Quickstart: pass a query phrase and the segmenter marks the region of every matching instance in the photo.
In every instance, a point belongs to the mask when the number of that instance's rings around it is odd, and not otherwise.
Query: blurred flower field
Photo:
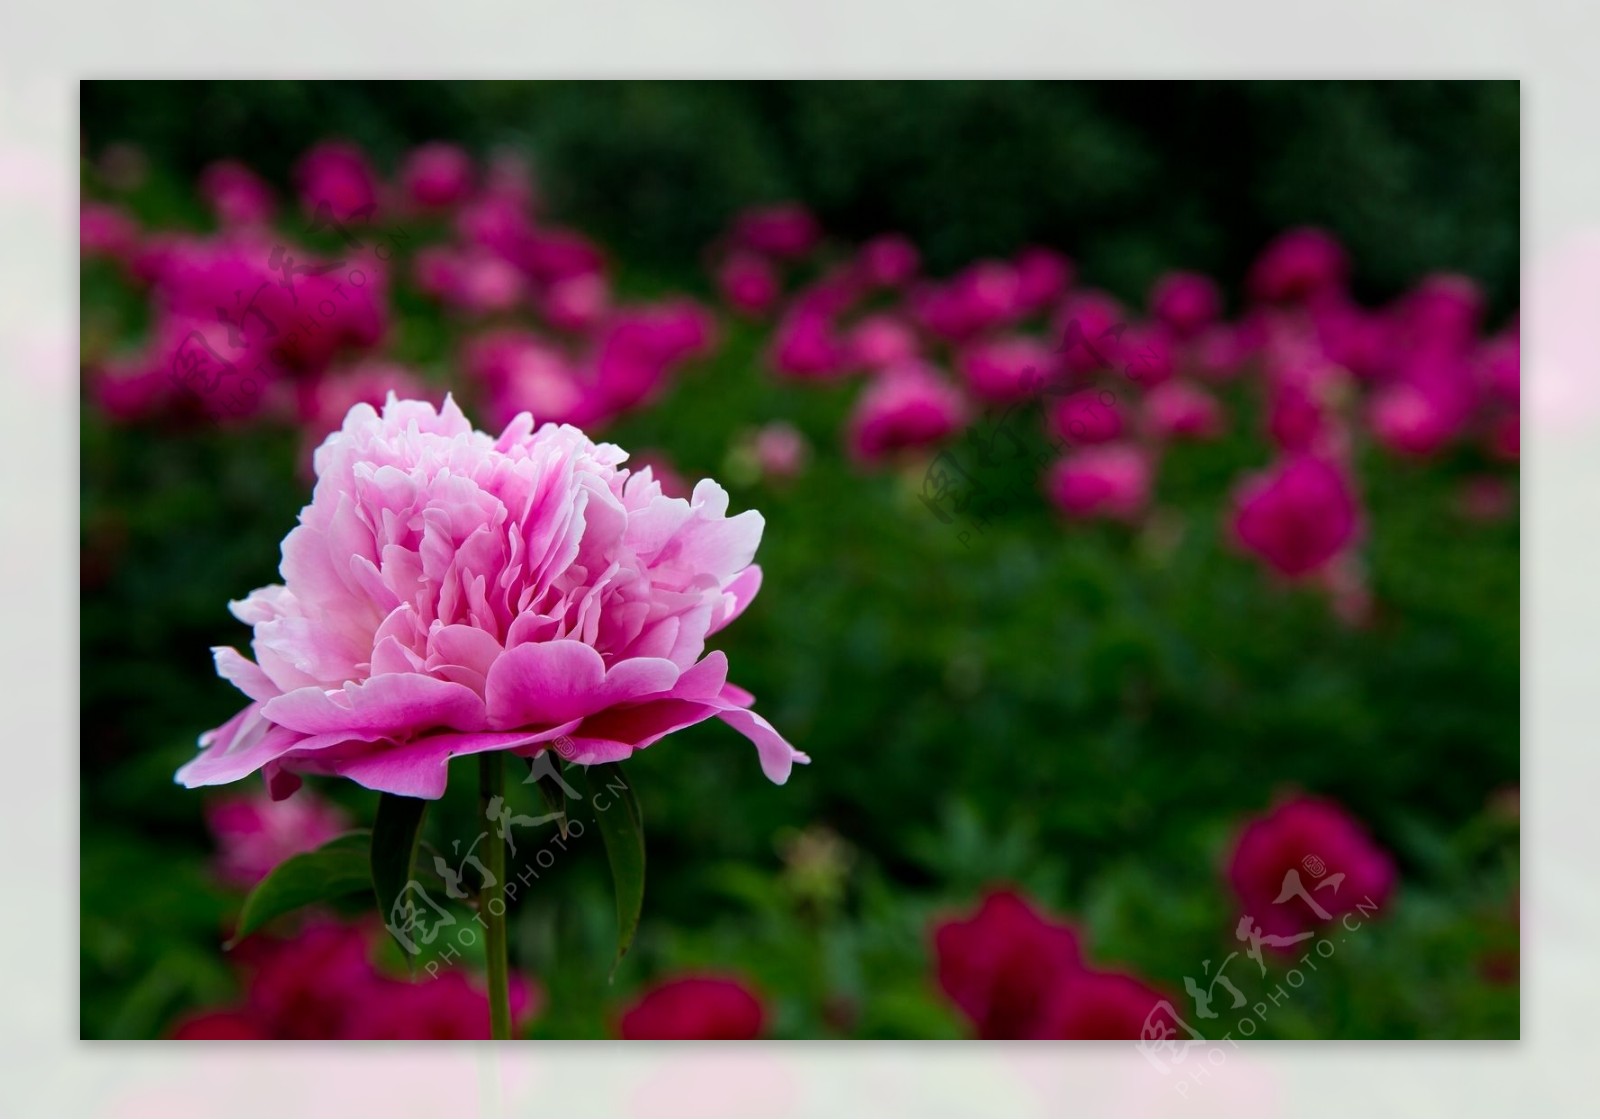
[[[436,935],[409,961],[364,893],[276,918],[230,947],[248,891],[286,860],[371,825],[378,795],[361,782],[314,776],[276,802],[261,778],[187,791],[172,776],[242,703],[209,651],[251,639],[227,605],[278,579],[279,545],[312,494],[314,449],[362,405],[449,399],[493,436],[527,413],[616,444],[676,498],[710,477],[763,519],[760,596],[714,641],[775,728],[811,761],[774,786],[747,742],[715,721],[688,727],[622,762],[649,841],[643,919],[613,978],[618,918],[597,830],[558,827],[531,785],[510,783],[512,1020],[523,1037],[728,1038],[1506,1038],[1519,1036],[1519,331],[1513,274],[1475,275],[1435,229],[1374,265],[1373,219],[1305,206],[1245,246],[1242,223],[1219,255],[1192,252],[1150,218],[1133,273],[1019,218],[963,239],[926,226],[924,209],[868,206],[882,178],[864,153],[816,172],[819,193],[862,181],[859,206],[756,188],[716,215],[689,253],[642,227],[637,241],[593,228],[559,184],[608,174],[604,152],[428,131],[398,110],[384,131],[355,111],[302,136],[292,158],[199,157],[158,120],[148,149],[118,129],[117,83],[90,83],[82,175],[82,1033],[85,1038],[488,1038],[481,924],[458,881],[484,823],[463,771],[428,815],[420,867],[436,869]],[[643,83],[617,90],[642,155],[692,187],[692,140],[675,149],[654,121],[723,95],[773,115],[784,92],[664,91]],[[937,86],[923,108],[875,83],[860,97],[894,103],[896,136],[933,128],[966,97]],[[1369,87],[1322,84],[1313,95],[1348,111],[1322,120],[1331,149],[1370,151],[1326,121],[1359,118]],[[970,94],[1009,100],[1019,131],[1057,95],[1025,89]],[[1292,188],[1307,172],[1265,159],[1235,172]],[[1441,124],[1502,141],[1477,101]],[[1483,204],[1438,194],[1440,211],[1470,228]],[[909,173],[897,187],[912,199],[961,181]],[[619,213],[657,188],[619,180]],[[709,197],[745,190],[732,174]]]

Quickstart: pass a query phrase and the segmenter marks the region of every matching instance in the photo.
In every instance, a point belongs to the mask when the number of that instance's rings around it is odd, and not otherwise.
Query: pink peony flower
[[[1083,970],[1071,975],[1053,988],[1047,1005],[1042,1014],[1039,1037],[1058,1040],[1139,1040],[1150,1013],[1168,996],[1132,976],[1119,973]]]
[[[864,316],[850,330],[845,343],[849,361],[852,365],[870,370],[877,370],[917,358],[920,353],[921,345],[915,330],[908,324],[893,314],[878,313]]]
[[[1158,325],[1151,324],[1129,327],[1119,340],[1124,363],[1123,374],[1135,383],[1147,388],[1164,383],[1173,377],[1176,363],[1174,342],[1165,329]]]
[[[1220,383],[1232,380],[1238,376],[1251,354],[1241,331],[1231,324],[1218,324],[1204,330],[1187,344],[1184,351],[1187,366],[1195,375],[1209,382]]]
[[[1443,349],[1455,352],[1464,351],[1474,343],[1485,308],[1485,297],[1476,282],[1465,276],[1443,273],[1429,276],[1399,300],[1393,310],[1393,326],[1397,345],[1407,351]]]
[[[857,257],[857,270],[868,285],[887,288],[899,287],[914,278],[920,265],[920,256],[915,245],[905,237],[890,234],[876,237],[862,246]]]
[[[1389,856],[1375,844],[1364,828],[1334,801],[1301,795],[1278,805],[1267,813],[1247,822],[1239,836],[1226,873],[1243,911],[1264,934],[1283,939],[1317,927],[1325,919],[1312,905],[1334,918],[1365,907],[1367,912],[1386,903],[1394,886],[1395,868]],[[1293,890],[1296,879],[1304,892]]]
[[[753,251],[782,259],[803,257],[810,253],[820,241],[821,230],[814,216],[798,203],[782,203],[775,205],[747,210],[736,218],[733,235],[736,243]]]
[[[537,301],[540,312],[549,323],[558,329],[577,332],[588,331],[601,323],[610,309],[611,293],[609,281],[602,271],[575,274],[549,283],[541,291]]]
[[[1062,439],[1075,444],[1092,444],[1109,442],[1120,437],[1124,430],[1123,418],[1115,395],[1108,390],[1096,390],[1086,389],[1063,396],[1051,406],[1048,416],[1048,425],[1052,433]]]
[[[752,253],[734,253],[722,262],[717,272],[718,287],[725,301],[738,313],[749,316],[762,316],[774,307],[782,294],[781,278],[769,259]]]
[[[1297,302],[1342,287],[1348,268],[1345,250],[1332,235],[1320,229],[1305,227],[1288,231],[1270,243],[1253,264],[1249,279],[1250,292],[1258,299],[1270,302]]]
[[[273,1037],[255,1015],[243,1010],[222,1009],[200,1011],[184,1018],[172,1030],[169,1037],[175,1040],[264,1040]]]
[[[621,1015],[619,1034],[624,1040],[742,1040],[759,1038],[764,1029],[767,1013],[759,994],[736,978],[709,976],[686,976],[660,983],[645,993]]]
[[[276,200],[270,186],[249,167],[239,161],[225,160],[210,164],[200,175],[200,192],[221,225],[226,227],[257,226],[270,222],[276,210]]]
[[[287,801],[275,801],[260,794],[219,798],[206,806],[206,822],[218,844],[217,874],[228,885],[248,889],[262,880],[283,861],[300,853],[312,851],[349,829],[347,818],[337,807],[307,795]]]
[[[408,200],[416,206],[426,209],[444,209],[464,201],[471,193],[473,186],[473,166],[471,158],[465,150],[454,144],[434,142],[415,147],[407,156],[400,172],[400,184]]]
[[[727,517],[727,495],[714,481],[701,481],[689,502],[666,498],[652,478],[621,467],[627,453],[564,425],[535,428],[531,415],[518,415],[498,439],[473,430],[451,398],[442,407],[390,397],[381,415],[359,404],[316,453],[317,487],[283,546],[282,583],[257,590],[231,609],[254,630],[255,662],[224,646],[216,649],[217,670],[252,701],[236,716],[201,739],[202,752],[176,775],[186,786],[224,784],[263,770],[276,794],[292,792],[302,771],[343,776],[371,789],[430,799],[443,795],[450,758],[495,749],[532,757],[565,735],[579,764],[620,760],[681,728],[717,716],[754,741],[767,777],[781,783],[802,756],[750,708],[751,696],[726,682],[726,655],[705,651],[706,640],[742,613],[759,587],[760,569],[750,565],[764,524],[756,511]]]
[[[848,440],[852,453],[863,463],[877,463],[902,450],[925,447],[948,438],[966,422],[967,408],[961,394],[931,367],[914,360],[891,367],[869,385],[857,401],[848,425]]]
[[[485,387],[488,414],[495,423],[507,424],[519,413],[529,411],[543,422],[560,423],[590,422],[599,412],[592,387],[580,378],[577,368],[560,350],[535,333],[513,329],[491,332],[471,340],[464,347],[462,365],[467,374]]]
[[[1210,440],[1220,435],[1224,427],[1224,418],[1217,400],[1204,390],[1190,383],[1179,381],[1172,381],[1157,386],[1149,393],[1144,402],[1145,416],[1151,430],[1160,437],[1170,439]]]
[[[378,203],[378,180],[364,153],[355,145],[339,141],[325,141],[307,152],[295,166],[293,179],[305,213],[314,217],[321,206],[326,205],[333,219],[342,221],[374,211]]]
[[[1050,922],[1013,890],[997,890],[987,894],[972,916],[943,922],[932,930],[939,985],[969,1020],[981,1039],[1023,1039],[1052,1037],[1049,1021],[1055,992],[1083,971],[1078,939],[1072,928]]]
[[[1046,344],[1039,339],[1018,335],[982,339],[961,350],[957,360],[958,368],[973,395],[989,403],[1006,404],[1038,395],[1044,383],[1057,374],[1057,358]]]
[[[1214,281],[1199,273],[1176,271],[1165,274],[1156,281],[1150,296],[1151,312],[1179,339],[1193,338],[1212,325],[1220,316],[1222,307],[1221,295]]]
[[[1111,443],[1076,452],[1056,461],[1044,478],[1045,492],[1062,513],[1077,518],[1101,516],[1124,520],[1135,519],[1148,503],[1152,481],[1152,466],[1147,452],[1131,444]]]
[[[1291,577],[1304,576],[1322,567],[1355,539],[1360,515],[1352,485],[1340,465],[1318,456],[1300,453],[1280,462],[1267,472],[1248,478],[1238,489],[1235,496],[1234,531],[1244,547],[1260,556],[1281,574]]]
[[[1024,312],[1019,300],[1020,280],[1018,270],[1007,261],[984,260],[975,263],[944,283],[924,285],[912,293],[911,305],[913,313],[924,328],[936,336],[952,343],[962,342],[981,332],[1012,322]]]

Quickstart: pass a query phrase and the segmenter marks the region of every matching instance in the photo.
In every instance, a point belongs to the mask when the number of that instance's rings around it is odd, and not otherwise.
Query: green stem
[[[480,916],[486,927],[486,943],[492,1039],[510,1039],[509,981],[505,893],[505,843],[497,826],[489,830],[487,852],[490,878],[480,892],[479,904]],[[485,751],[480,754],[480,799],[485,818],[495,825],[489,815],[489,804],[493,798],[504,796],[504,769],[500,751]]]

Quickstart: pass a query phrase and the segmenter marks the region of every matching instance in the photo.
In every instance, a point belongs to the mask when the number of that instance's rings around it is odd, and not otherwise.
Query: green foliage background
[[[683,731],[628,763],[651,845],[645,918],[636,948],[608,987],[614,917],[597,837],[573,843],[517,908],[514,953],[552,997],[536,1035],[604,1034],[628,996],[657,975],[699,965],[742,970],[773,998],[780,1036],[945,1037],[962,1029],[933,986],[926,925],[997,881],[1014,881],[1084,926],[1090,957],[1172,989],[1230,948],[1232,905],[1219,872],[1238,822],[1293,787],[1339,798],[1397,855],[1402,881],[1394,903],[1262,1025],[1271,1037],[1514,1037],[1518,990],[1483,978],[1484,955],[1516,945],[1517,821],[1490,801],[1519,778],[1519,526],[1469,524],[1454,511],[1458,483],[1486,466],[1471,453],[1422,467],[1359,450],[1375,624],[1347,629],[1317,594],[1278,586],[1226,543],[1222,511],[1232,481],[1270,459],[1249,384],[1228,390],[1231,438],[1168,456],[1148,528],[1064,527],[1034,500],[967,545],[914,501],[914,477],[859,474],[841,455],[839,434],[855,388],[781,385],[764,373],[760,328],[725,322],[725,344],[656,406],[604,433],[626,447],[664,449],[688,477],[714,476],[767,518],[762,596],[718,642],[767,717],[816,760],[781,789],[767,785],[743,740],[717,725]],[[1033,241],[1062,247],[1091,282],[1134,302],[1166,267],[1210,269],[1235,302],[1247,262],[1272,233],[1303,221],[1328,225],[1352,250],[1357,294],[1377,301],[1436,268],[1465,271],[1485,284],[1498,319],[1517,305],[1519,93],[1515,83],[824,83],[89,83],[81,96],[86,155],[132,140],[152,157],[152,177],[130,202],[150,225],[203,224],[192,180],[210,158],[238,156],[282,185],[295,156],[328,134],[359,140],[386,169],[412,144],[439,137],[533,152],[549,211],[607,244],[625,293],[708,292],[703,250],[739,206],[794,196],[843,239],[900,229],[919,241],[935,274]],[[211,883],[200,795],[171,785],[196,736],[236,711],[238,695],[213,675],[208,647],[249,641],[224,604],[277,577],[278,545],[308,495],[297,433],[264,426],[231,435],[111,427],[87,405],[83,417],[82,1031],[85,1037],[157,1036],[181,1010],[232,998],[235,983],[218,943],[238,900]],[[817,450],[808,473],[786,487],[751,479],[730,450],[742,430],[778,417],[799,425]],[[84,268],[84,345],[130,341],[142,328],[140,302],[104,269]],[[394,354],[456,389],[453,329],[428,305],[405,303]],[[467,766],[429,825],[436,842],[475,832]],[[367,822],[375,799],[361,790],[325,787]],[[1254,1003],[1282,978],[1240,980]],[[1010,482],[1024,496],[1038,484],[1020,471]]]

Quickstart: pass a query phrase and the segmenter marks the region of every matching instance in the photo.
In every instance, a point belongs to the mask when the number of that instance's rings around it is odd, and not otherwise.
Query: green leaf
[[[230,949],[271,920],[310,904],[337,898],[365,890],[371,881],[367,854],[369,833],[363,830],[340,835],[313,851],[292,856],[277,866],[251,892],[244,904],[235,934],[225,947]]]
[[[636,935],[642,909],[645,874],[645,850],[641,816],[638,804],[618,764],[605,763],[584,768],[584,778],[611,869],[618,917],[618,952],[611,971],[612,978]]]
[[[424,815],[428,804],[425,800],[385,793],[381,795],[371,840],[370,879],[375,894],[380,916],[387,926],[392,922],[395,906],[412,878]]]

